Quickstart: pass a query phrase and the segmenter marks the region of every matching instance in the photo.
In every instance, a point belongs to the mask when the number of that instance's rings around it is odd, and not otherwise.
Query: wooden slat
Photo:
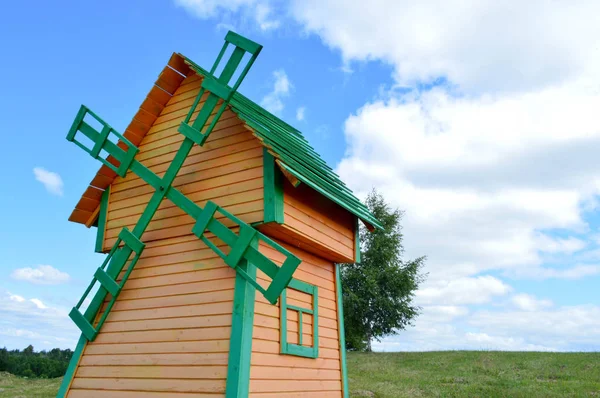
[[[332,381],[334,380],[256,380],[252,380],[250,384],[250,393],[261,392],[275,392],[279,393],[288,391],[293,392],[304,392],[304,393],[316,391],[341,391],[341,380]]]
[[[148,97],[157,103],[163,105],[163,106],[167,104],[167,103],[170,99],[172,97],[171,94],[165,91],[159,87],[155,85],[151,89],[148,95]]]
[[[320,357],[315,359],[311,358],[299,357],[287,355],[282,355],[278,353],[274,354],[255,352],[253,352],[251,360],[251,365],[266,366],[273,366],[280,367],[281,371],[286,371],[283,369],[290,368],[326,369],[340,369],[339,359],[328,359]]]
[[[185,77],[178,73],[166,65],[160,74],[157,81],[156,81],[155,85],[159,87],[168,93],[173,95]]]
[[[227,353],[229,350],[229,339],[222,340],[167,342],[119,344],[90,344],[86,349],[86,355],[99,355],[144,354],[158,354],[181,353],[209,353],[216,352]]]
[[[321,369],[291,368],[282,373],[279,367],[265,366],[255,366],[251,368],[251,379],[264,380],[340,380],[341,376],[339,370],[325,369]]]
[[[189,66],[185,63],[184,59],[181,55],[177,53],[173,53],[168,63],[168,65],[180,73],[185,76],[190,70]]]
[[[88,398],[93,395],[96,398],[140,398],[140,392],[138,391],[99,390],[75,389],[71,389],[68,394],[67,398]],[[145,391],[142,397],[149,398],[215,398],[215,394],[211,393],[200,393],[196,392],[190,393],[160,392],[155,392]]]
[[[90,185],[104,190],[111,184],[114,179],[113,177],[109,176],[103,174],[99,171],[91,182]]]
[[[86,227],[89,228],[91,227],[98,217],[100,210],[100,205],[98,204],[95,209],[92,213],[89,218],[85,223]]]
[[[92,214],[92,212],[88,211],[82,210],[75,208],[69,217],[69,221],[75,222],[83,224],[87,221]]]
[[[143,124],[148,126],[152,126],[152,125],[157,118],[157,116],[141,108],[140,108],[134,117],[134,120],[137,120]]]
[[[162,296],[149,298],[127,299],[120,298],[113,308],[114,313],[123,310],[158,308],[165,308],[190,305],[196,303],[207,303],[229,301],[233,301],[233,288],[226,290],[221,290],[210,292],[206,292],[169,296]],[[130,295],[122,295],[125,297],[132,296],[134,291],[130,291]]]
[[[91,186],[89,186],[86,190],[82,196],[82,197],[87,198],[91,200],[95,200],[100,201],[104,191],[98,188]]]
[[[140,107],[140,109],[142,109],[151,114],[157,117],[159,116],[162,111],[165,107],[164,104],[160,104],[148,96],[144,101]]]
[[[113,365],[122,366],[149,365],[178,365],[182,366],[187,365],[227,365],[228,353],[170,353],[168,354],[139,354],[117,355],[84,355],[81,360],[80,366],[109,366]]]
[[[249,396],[252,398],[306,398],[306,392],[265,392],[263,393],[253,393]],[[343,397],[341,390],[334,391],[333,389],[329,391],[310,391],[310,398],[339,398]]]
[[[201,334],[198,330],[192,329],[171,329],[143,331],[129,331],[113,333],[100,333],[94,342],[99,344],[118,343],[138,343],[161,342],[193,341],[230,339],[230,327],[208,327],[203,329]]]
[[[77,203],[76,208],[82,210],[92,212],[97,208],[100,202],[100,201],[94,198],[85,197],[85,196],[80,199],[81,200]]]
[[[78,368],[77,376],[84,378],[139,378],[144,379],[148,378],[153,379],[220,379],[225,380],[227,373],[227,366],[219,365],[215,366],[115,366],[83,366]]]
[[[201,379],[195,380],[179,380],[157,379],[130,379],[108,378],[96,379],[98,378],[84,378],[76,377],[72,384],[72,388],[77,389],[119,390],[128,390],[144,392],[149,391],[156,392],[160,391],[171,392],[205,392],[224,393],[225,389],[225,380],[205,380]]]
[[[208,304],[205,303],[196,305],[190,305],[170,308],[172,307],[155,308],[143,310],[144,309],[113,311],[111,312],[107,322],[159,319],[190,317],[212,316],[221,315],[230,315],[233,307],[232,305],[233,301],[228,302],[223,302]]]

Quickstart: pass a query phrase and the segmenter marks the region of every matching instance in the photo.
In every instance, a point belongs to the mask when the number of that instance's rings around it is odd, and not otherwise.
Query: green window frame
[[[302,357],[317,358],[318,354],[318,287],[296,279],[292,279],[286,289],[282,292],[280,302],[281,315],[280,316],[280,324],[281,354],[293,355]],[[305,308],[287,304],[287,289],[296,290],[309,295],[312,297],[312,308]],[[294,311],[298,313],[298,344],[288,343],[288,311]],[[313,325],[312,341],[310,346],[303,341],[303,314],[312,315]]]

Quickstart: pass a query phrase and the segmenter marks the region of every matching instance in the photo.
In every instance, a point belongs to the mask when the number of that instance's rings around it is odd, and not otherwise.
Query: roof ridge
[[[333,170],[314,149],[300,131],[243,95],[237,90],[233,95],[229,104],[232,109],[253,131],[263,146],[273,151],[275,156],[282,162],[286,170],[318,192],[358,217],[368,226],[382,228],[381,224],[369,210],[353,193]],[[180,54],[193,71],[202,76],[209,75],[209,72],[185,56]]]

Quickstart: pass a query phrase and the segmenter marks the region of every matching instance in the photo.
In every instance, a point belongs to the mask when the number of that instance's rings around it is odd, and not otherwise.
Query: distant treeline
[[[34,346],[30,345],[22,350],[8,350],[5,348],[0,348],[0,371],[5,371],[18,376],[46,378],[54,378],[64,376],[70,360],[74,352],[70,349],[62,350],[57,348],[47,351],[34,352]]]

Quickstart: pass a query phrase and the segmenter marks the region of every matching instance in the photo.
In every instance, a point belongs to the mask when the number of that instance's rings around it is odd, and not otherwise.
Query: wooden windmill
[[[83,105],[66,138],[103,163],[69,220],[98,228],[96,251],[109,253],[70,315],[82,333],[58,397],[215,397],[326,397],[347,396],[341,288],[337,263],[359,260],[358,219],[372,229],[380,225],[306,142],[300,132],[236,92],[261,50],[262,46],[230,31],[210,72],[181,55],[174,53],[123,135]]]

